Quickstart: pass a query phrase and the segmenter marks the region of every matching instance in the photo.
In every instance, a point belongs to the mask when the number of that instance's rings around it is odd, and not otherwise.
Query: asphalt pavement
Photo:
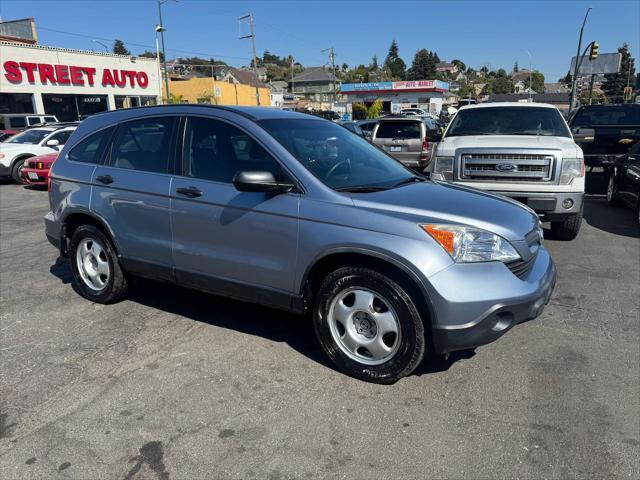
[[[0,477],[4,480],[42,478],[104,479],[271,479],[341,478],[358,479],[487,478],[640,478],[640,230],[630,210],[608,207],[601,196],[587,199],[581,235],[573,242],[545,242],[558,266],[558,285],[542,317],[519,325],[491,345],[426,362],[411,376],[391,386],[372,385],[343,375],[329,364],[315,341],[312,326],[305,318],[145,280],[135,281],[129,300],[107,307],[86,301],[71,289],[69,268],[45,240],[42,218],[48,209],[47,193],[6,183],[0,185]]]

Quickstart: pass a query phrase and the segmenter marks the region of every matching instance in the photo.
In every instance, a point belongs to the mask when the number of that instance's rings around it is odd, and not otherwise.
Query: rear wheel
[[[620,201],[616,190],[615,179],[615,173],[612,168],[609,177],[607,187],[607,201],[610,206],[620,206]]]
[[[324,351],[339,369],[352,376],[367,381],[386,384],[393,383],[412,372],[421,362],[425,352],[424,326],[418,310],[406,291],[391,279],[373,270],[357,267],[346,267],[335,271],[326,277],[319,289],[314,308],[314,325],[317,337]]]
[[[22,178],[21,173],[22,170],[24,166],[26,159],[20,159],[16,161],[15,161],[12,168],[11,173],[12,180],[16,183],[20,184],[24,184],[25,183]]]
[[[551,221],[551,232],[554,238],[561,240],[571,240],[575,239],[579,232],[581,226],[583,214],[583,206],[578,213],[568,216],[563,221]]]
[[[69,255],[74,282],[77,289],[84,297],[97,303],[112,303],[121,299],[127,291],[127,281],[110,240],[96,227],[89,225],[84,225],[77,228],[72,236],[69,248]]]

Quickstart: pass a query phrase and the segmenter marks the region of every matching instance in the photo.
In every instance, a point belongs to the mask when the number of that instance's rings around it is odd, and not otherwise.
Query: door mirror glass
[[[46,141],[46,145],[50,147],[55,147],[59,145],[60,143],[58,139],[51,139]]]
[[[573,127],[572,131],[575,142],[584,144],[585,143],[593,143],[595,135],[595,131],[593,128],[581,127]]]
[[[238,171],[233,179],[233,184],[238,191],[247,192],[262,192],[283,193],[291,191],[294,187],[294,185],[290,183],[282,183],[277,182],[273,174],[267,171]]]

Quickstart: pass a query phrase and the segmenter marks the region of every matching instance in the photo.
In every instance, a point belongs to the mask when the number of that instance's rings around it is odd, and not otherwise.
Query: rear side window
[[[44,119],[45,122],[55,122],[57,121],[56,117],[52,116],[45,116]]]
[[[603,106],[587,107],[580,110],[572,122],[572,127],[576,127],[603,126],[607,125],[614,126],[640,126],[640,106],[630,104],[628,105]]]
[[[13,128],[21,128],[26,127],[26,121],[25,117],[11,117],[9,118],[12,129]]]
[[[421,138],[420,122],[410,121],[393,121],[391,122],[379,122],[376,138],[405,139],[417,139]]]
[[[70,160],[83,163],[96,164],[100,162],[102,155],[114,129],[115,128],[111,127],[100,131],[88,137],[75,146],[68,154],[67,156]]]
[[[175,117],[161,117],[133,121],[121,124],[116,133],[111,152],[111,163],[113,167],[157,173],[167,173],[169,161],[173,129],[176,120]]]

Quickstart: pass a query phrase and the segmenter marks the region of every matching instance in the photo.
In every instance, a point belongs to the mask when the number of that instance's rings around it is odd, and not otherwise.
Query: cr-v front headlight
[[[454,260],[459,263],[498,261],[506,263],[521,259],[515,248],[508,241],[497,235],[487,231],[471,227],[460,225],[438,224],[421,224],[420,227],[448,252]]]

